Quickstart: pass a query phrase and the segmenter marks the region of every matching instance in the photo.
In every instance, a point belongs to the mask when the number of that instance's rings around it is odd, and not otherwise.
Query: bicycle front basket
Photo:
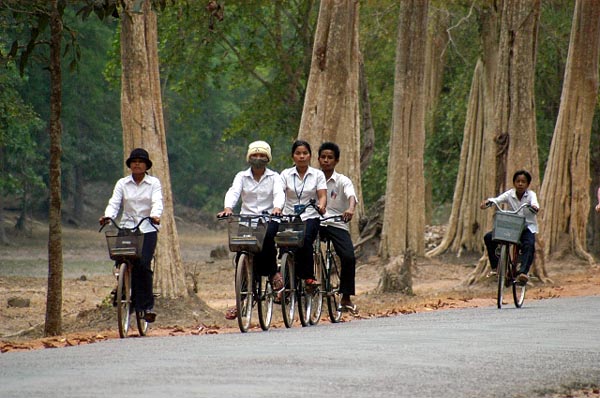
[[[246,251],[256,253],[262,250],[263,243],[266,232],[266,223],[261,218],[238,216],[231,216],[228,220],[229,250],[234,252],[241,251]]]
[[[519,243],[521,234],[525,226],[525,217],[517,214],[496,212],[494,216],[494,225],[492,233],[492,240],[497,241],[508,242],[516,244]]]
[[[292,222],[282,222],[279,224],[278,231],[275,237],[275,241],[278,246],[283,247],[302,247],[304,242],[305,228],[305,223],[301,221],[294,221]]]
[[[138,230],[134,231],[126,230],[107,230],[105,234],[107,242],[110,258],[116,261],[126,259],[137,259],[141,257],[144,238],[144,234]]]

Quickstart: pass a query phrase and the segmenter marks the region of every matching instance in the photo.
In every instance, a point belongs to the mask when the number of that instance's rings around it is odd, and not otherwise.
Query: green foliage
[[[42,126],[42,122],[30,106],[23,101],[18,90],[22,83],[13,64],[0,69],[0,195],[14,194],[21,197],[25,191],[30,192],[43,185],[40,176],[40,164],[41,156],[36,134]]]

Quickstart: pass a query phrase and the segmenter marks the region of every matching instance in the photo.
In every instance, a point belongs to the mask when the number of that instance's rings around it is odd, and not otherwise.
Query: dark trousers
[[[332,242],[334,248],[341,261],[340,282],[340,293],[347,295],[355,295],[355,276],[356,260],[352,240],[349,232],[343,229],[330,226],[327,227],[323,226],[320,229],[322,236],[328,239]]]
[[[132,277],[132,293],[136,311],[142,311],[152,309],[154,305],[153,284],[153,272],[151,268],[151,264],[156,246],[157,242],[157,232],[144,233],[144,240],[141,258],[133,262]]]
[[[534,259],[535,249],[535,234],[531,232],[528,228],[525,228],[521,235],[519,247],[521,254],[521,269],[517,272],[528,274]],[[485,244],[492,269],[496,270],[499,260],[495,253],[499,243],[492,240],[492,232],[488,232],[484,237]]]
[[[296,274],[299,278],[304,279],[312,278],[315,279],[314,270],[313,248],[313,244],[319,231],[320,220],[317,218],[313,218],[305,221],[306,227],[303,246],[295,251],[294,256],[295,260]]]
[[[254,255],[254,264],[260,275],[271,276],[277,272],[277,253],[274,238],[278,230],[279,223],[271,221],[267,224],[267,228],[263,244],[262,251]]]

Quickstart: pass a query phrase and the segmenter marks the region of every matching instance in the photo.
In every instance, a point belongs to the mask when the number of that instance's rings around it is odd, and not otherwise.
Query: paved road
[[[303,397],[307,396],[350,397],[535,397],[538,392],[578,383],[600,383],[600,296],[525,302],[524,308],[517,310],[510,306],[501,310],[492,307],[416,314],[331,325],[326,324],[305,328],[298,327],[260,332],[160,338],[136,338],[109,341],[77,347],[0,354],[0,397]]]

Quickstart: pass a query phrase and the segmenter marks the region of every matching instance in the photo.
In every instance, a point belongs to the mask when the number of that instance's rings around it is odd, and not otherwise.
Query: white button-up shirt
[[[349,198],[354,197],[356,201],[358,201],[352,181],[346,176],[335,171],[327,181],[327,205],[324,217],[328,217],[342,215],[349,207],[350,203]],[[337,222],[333,220],[322,221],[321,225],[334,227],[344,229],[349,231],[349,227],[348,223],[339,221]]]
[[[251,168],[237,173],[231,186],[225,196],[224,203],[224,207],[233,209],[241,196],[242,202],[240,213],[246,215],[261,215],[265,211],[269,213],[276,207],[282,209],[285,201],[285,198],[281,178],[277,172],[267,168],[259,181],[255,180],[252,174]]]
[[[518,199],[515,187],[494,198],[488,198],[488,200],[497,203],[498,205],[507,204],[513,212],[518,209],[522,204],[526,203],[539,208],[537,196],[534,191],[526,190],[520,200]],[[518,214],[525,217],[526,227],[533,233],[537,233],[538,231],[536,214],[531,211],[527,208],[523,208]]]
[[[284,214],[294,214],[294,205],[305,205],[309,204],[310,200],[314,199],[318,202],[317,190],[326,190],[327,188],[325,176],[322,171],[309,166],[304,176],[304,179],[301,179],[295,166],[282,171],[281,175],[285,192],[285,203]],[[300,216],[303,221],[311,218],[320,218],[320,216],[314,208],[310,207]]]
[[[157,178],[149,175],[145,175],[143,180],[138,184],[134,181],[132,174],[118,180],[116,184],[112,195],[105,210],[104,216],[115,219],[118,215],[121,206],[123,206],[123,212],[120,224],[121,228],[133,228],[143,217],[159,217],[162,215],[163,207],[161,183]],[[147,220],[140,226],[140,230],[144,233],[152,232],[156,230]]]

